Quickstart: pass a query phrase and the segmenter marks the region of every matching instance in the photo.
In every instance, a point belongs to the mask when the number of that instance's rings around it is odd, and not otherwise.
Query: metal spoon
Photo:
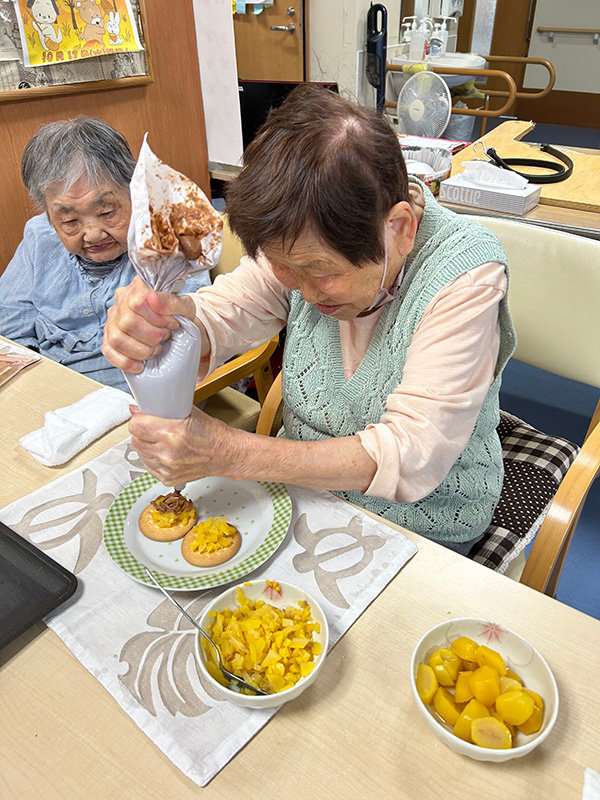
[[[229,681],[251,690],[258,695],[267,695],[268,693],[245,681],[226,669],[223,665],[219,649],[210,637],[199,625],[185,610],[166,590],[158,581],[148,568],[144,567],[145,571],[154,583],[161,591],[179,610],[192,624],[199,632],[206,641],[210,643],[214,650],[216,655],[218,665],[224,675]]]

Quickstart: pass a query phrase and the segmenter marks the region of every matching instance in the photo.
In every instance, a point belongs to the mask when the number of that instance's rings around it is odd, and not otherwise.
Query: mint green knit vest
[[[299,291],[291,291],[283,371],[284,427],[280,434],[295,440],[312,440],[353,435],[371,423],[378,423],[384,412],[387,397],[401,381],[408,345],[427,305],[440,290],[466,271],[491,260],[506,263],[506,256],[498,240],[491,231],[440,206],[425,188],[426,205],[413,250],[407,259],[404,276],[397,298],[385,306],[364,359],[348,382],[344,376],[338,321],[320,313],[316,307],[306,302]],[[412,503],[397,503],[353,491],[335,492],[340,496],[398,524],[434,540],[460,543],[479,537],[487,528],[500,495],[503,477],[502,451],[496,429],[499,419],[499,391],[502,370],[515,348],[516,337],[505,298],[500,304],[501,340],[494,381],[487,394],[470,440],[442,483],[423,499]]]

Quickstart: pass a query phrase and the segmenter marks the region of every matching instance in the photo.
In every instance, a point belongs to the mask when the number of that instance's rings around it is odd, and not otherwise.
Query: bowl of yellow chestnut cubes
[[[200,626],[209,634],[219,649],[224,667],[247,682],[268,693],[263,695],[255,694],[226,680],[218,667],[213,649],[198,635],[197,648],[200,670],[204,679],[217,695],[237,705],[254,708],[276,707],[296,698],[313,683],[324,662],[329,642],[329,628],[324,612],[316,600],[299,587],[283,582],[262,579],[248,581],[227,589],[206,606],[199,621]]]
[[[459,618],[446,621],[429,630],[418,643],[413,653],[411,664],[411,688],[421,716],[437,736],[456,752],[477,760],[500,762],[524,756],[544,741],[554,726],[558,714],[559,700],[555,679],[545,659],[530,643],[513,631],[493,622],[472,618]]]

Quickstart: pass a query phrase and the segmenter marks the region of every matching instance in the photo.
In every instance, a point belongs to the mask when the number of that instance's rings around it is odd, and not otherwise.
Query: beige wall
[[[554,43],[550,42],[548,33],[537,33],[537,27],[556,27],[600,30],[600,0],[578,0],[572,3],[567,3],[562,0],[537,0],[533,23],[529,56],[547,59],[555,66],[557,77],[555,90],[574,92],[600,93],[600,44],[594,44],[592,34],[555,33]],[[547,83],[547,70],[536,65],[527,67],[524,87],[542,89]],[[583,124],[579,121],[574,124]]]
[[[310,81],[337,81],[344,96],[373,107],[375,106],[375,91],[367,82],[364,69],[364,51],[366,40],[367,13],[372,0],[310,0]],[[388,45],[397,44],[400,21],[400,0],[383,0],[388,13]]]

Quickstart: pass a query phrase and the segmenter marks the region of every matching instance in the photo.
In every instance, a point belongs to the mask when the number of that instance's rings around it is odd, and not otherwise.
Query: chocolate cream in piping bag
[[[158,291],[176,292],[182,289],[187,279],[213,267],[219,260],[222,242],[222,220],[199,187],[183,175],[162,162],[150,150],[145,137],[131,183],[132,214],[128,234],[129,255],[137,272],[149,287]],[[177,316],[180,326],[163,345],[160,355],[147,361],[141,374],[124,373],[138,406],[143,413],[170,419],[184,419],[191,413],[201,351],[200,333],[193,322]]]

